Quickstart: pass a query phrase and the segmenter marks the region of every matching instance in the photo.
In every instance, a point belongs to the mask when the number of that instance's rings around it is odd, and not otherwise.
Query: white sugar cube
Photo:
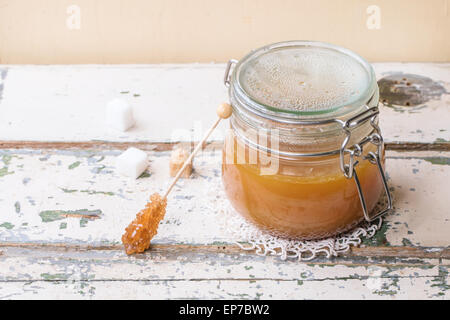
[[[138,178],[146,169],[148,165],[148,158],[147,153],[134,147],[130,147],[124,152],[116,158],[116,169],[119,173],[134,179]]]
[[[122,99],[115,99],[108,102],[106,109],[106,121],[108,125],[118,130],[125,131],[132,127],[135,123],[132,109],[128,102]]]

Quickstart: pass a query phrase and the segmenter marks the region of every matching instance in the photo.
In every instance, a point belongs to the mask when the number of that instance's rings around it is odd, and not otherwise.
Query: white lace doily
[[[382,217],[371,223],[362,223],[350,231],[337,236],[319,240],[291,240],[271,235],[261,230],[245,220],[232,208],[225,195],[221,184],[216,184],[209,189],[208,194],[215,209],[219,208],[220,214],[220,218],[223,229],[235,239],[235,243],[243,250],[248,251],[253,251],[258,255],[264,256],[269,255],[279,256],[283,260],[293,259],[300,261],[309,261],[314,259],[320,255],[329,258],[346,252],[353,246],[359,246],[363,239],[368,239],[374,236],[377,231],[381,228],[382,222]],[[385,201],[381,201],[377,207],[383,206]]]
[[[347,252],[351,247],[360,245],[363,239],[367,239],[373,237],[380,228],[382,223],[382,218],[377,219],[374,223],[363,223],[352,230],[337,236],[319,240],[291,240],[271,235],[257,228],[238,215],[229,204],[224,216],[228,216],[226,224],[227,231],[240,239],[234,242],[242,249],[248,251],[254,251],[258,255],[272,255],[279,256],[282,260],[293,259],[300,261],[307,261],[315,259],[319,255],[323,255],[329,258],[333,256],[337,256],[341,253]]]

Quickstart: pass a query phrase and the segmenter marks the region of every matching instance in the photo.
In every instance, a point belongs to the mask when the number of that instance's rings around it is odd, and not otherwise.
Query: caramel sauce
[[[231,148],[233,154],[226,154],[227,145],[223,153],[222,178],[226,194],[233,207],[245,218],[257,226],[275,235],[289,238],[302,239],[315,239],[331,236],[349,230],[363,220],[363,213],[358,193],[354,179],[347,179],[340,170],[339,163],[339,156],[332,156],[321,159],[307,160],[285,160],[279,159],[279,165],[276,174],[268,175],[261,174],[261,163],[250,164],[238,161],[237,148]],[[365,197],[367,208],[370,212],[377,203],[383,188],[377,167],[366,160],[359,159],[356,169]],[[375,151],[375,146],[368,144],[363,152]],[[248,146],[239,146],[246,149],[245,153],[248,157]]]

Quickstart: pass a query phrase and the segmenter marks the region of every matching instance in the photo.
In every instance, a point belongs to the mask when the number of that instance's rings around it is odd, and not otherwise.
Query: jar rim
[[[335,119],[353,113],[365,105],[373,95],[376,89],[376,81],[375,74],[371,65],[362,57],[350,50],[339,46],[323,42],[297,40],[299,41],[285,41],[267,45],[258,49],[253,50],[237,62],[230,79],[230,97],[247,111],[271,120],[287,123],[304,123],[306,121],[325,121]],[[336,52],[350,58],[357,63],[367,72],[368,82],[363,91],[358,94],[353,100],[349,100],[342,104],[336,105],[324,110],[317,110],[303,111],[282,109],[265,104],[251,96],[245,89],[240,80],[240,75],[247,65],[262,55],[277,50],[284,50],[293,48],[307,48],[320,50],[325,49]]]

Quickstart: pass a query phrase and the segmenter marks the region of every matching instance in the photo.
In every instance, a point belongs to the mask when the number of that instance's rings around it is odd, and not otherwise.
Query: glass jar
[[[378,108],[379,94],[374,72],[370,64],[361,57],[349,50],[326,43],[305,41],[292,41],[269,45],[253,51],[239,61],[230,60],[226,69],[224,82],[228,87],[233,113],[230,119],[230,129],[225,140],[223,152],[222,179],[226,194],[234,209],[255,225],[277,236],[299,239],[316,239],[334,235],[348,230],[364,220],[371,221],[392,210],[392,204],[384,173],[384,152],[383,141],[378,124]],[[372,213],[383,191],[387,196],[387,208],[379,212]]]

